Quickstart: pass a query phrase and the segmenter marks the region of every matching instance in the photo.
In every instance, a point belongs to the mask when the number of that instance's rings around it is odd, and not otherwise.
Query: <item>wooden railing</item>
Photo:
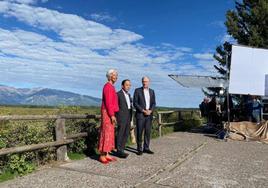
[[[9,154],[19,153],[41,149],[49,147],[57,147],[56,152],[57,160],[62,161],[64,161],[68,159],[67,154],[67,145],[71,143],[75,142],[76,139],[87,137],[87,132],[83,132],[75,134],[70,135],[66,135],[65,124],[65,120],[70,119],[91,119],[98,120],[100,119],[100,115],[74,114],[63,114],[61,115],[20,115],[4,116],[0,116],[0,121],[7,120],[17,121],[24,120],[56,120],[55,129],[55,136],[56,140],[52,142],[48,142],[44,143],[28,145],[8,148],[0,149],[0,156],[6,155]]]
[[[190,118],[193,118],[195,113],[196,113],[200,114],[199,110],[195,109],[177,109],[179,110],[165,111],[158,111],[157,113],[158,123],[159,127],[158,128],[160,138],[162,135],[162,128],[163,126],[174,125],[183,121],[183,118],[182,113],[190,113]],[[177,116],[177,120],[172,122],[163,122],[163,119],[162,118],[164,114],[173,114],[174,112]]]
[[[74,142],[79,139],[89,136],[87,132],[83,132],[75,134],[70,135],[66,135],[65,121],[69,119],[93,119],[99,121],[101,117],[99,115],[77,114],[62,114],[60,115],[20,115],[0,116],[0,121],[9,120],[15,121],[26,120],[44,120],[46,121],[51,120],[55,120],[55,141],[43,143],[29,145],[13,147],[9,148],[0,149],[0,156],[31,151],[37,150],[49,147],[56,147],[56,155],[58,161],[64,161],[68,159],[67,154],[67,145]],[[197,110],[191,110],[182,109],[184,110],[164,111],[157,111],[157,122],[159,126],[159,132],[160,138],[162,135],[162,127],[168,125],[172,125],[178,123],[182,121],[182,113],[189,112],[192,118],[194,114]],[[163,114],[171,114],[173,113],[177,113],[177,121],[171,122],[163,122],[162,119]],[[132,120],[131,133],[131,137],[132,143],[136,143],[134,130],[135,126]]]

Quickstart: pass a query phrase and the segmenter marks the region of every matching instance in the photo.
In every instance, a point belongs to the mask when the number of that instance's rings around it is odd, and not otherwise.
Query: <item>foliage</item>
[[[14,154],[16,155],[11,155],[11,156],[8,163],[7,164],[7,169],[9,169],[11,173],[15,174],[24,175],[28,173],[30,173],[36,168],[34,164],[28,161],[27,162],[26,155],[20,155]]]
[[[227,20],[226,20],[225,24],[227,28],[228,33],[236,40],[238,44],[251,46],[253,47],[268,48],[268,0],[244,0],[242,2],[236,1],[236,10],[229,10],[226,15]]]
[[[0,121],[0,149],[41,143],[54,141],[55,124],[55,120],[50,121]],[[55,148],[47,148],[31,152],[27,152],[19,155],[9,155],[0,157],[0,181],[2,180],[11,178],[15,175],[23,175],[29,173],[37,167],[37,166],[45,164],[56,159],[56,155]],[[97,142],[97,133],[96,122],[89,120],[66,120],[66,128],[67,134],[71,134],[83,132],[88,132],[90,139],[81,139],[74,143],[68,146],[68,151],[72,153],[89,153],[89,150],[85,150],[90,147],[92,152]],[[37,115],[38,113],[43,115],[54,114],[98,114],[99,110],[98,108],[76,107],[71,107],[61,106],[57,108],[27,107],[13,107],[10,106],[6,107],[0,107],[1,111],[0,112],[1,115],[12,115],[14,114],[21,115],[33,114]]]
[[[235,9],[227,11],[226,16],[226,20],[225,24],[227,29],[228,34],[233,38],[235,43],[248,46],[262,48],[268,48],[268,0],[243,0],[241,1],[235,1]],[[214,58],[219,64],[214,66],[215,68],[224,78],[229,79],[229,72],[231,64],[231,45],[228,41],[223,44],[217,47],[214,56]],[[220,88],[208,88],[202,91],[207,95],[210,96],[214,95],[219,96]],[[238,105],[242,106],[245,104],[241,104],[245,101],[245,96],[233,96],[238,104]]]

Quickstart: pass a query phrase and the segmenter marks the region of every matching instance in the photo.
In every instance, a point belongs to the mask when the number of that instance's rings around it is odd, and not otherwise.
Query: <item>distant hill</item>
[[[23,88],[17,88],[1,85],[0,86],[0,104],[5,105],[35,105],[50,106],[67,105],[74,106],[72,105],[79,106],[100,106],[101,103],[101,99],[85,95],[82,95],[70,92],[60,90],[45,88],[35,88],[31,89]]]

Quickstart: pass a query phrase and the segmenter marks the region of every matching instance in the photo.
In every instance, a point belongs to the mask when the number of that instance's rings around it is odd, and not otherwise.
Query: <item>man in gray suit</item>
[[[156,105],[155,96],[154,90],[150,89],[149,86],[150,80],[147,76],[142,78],[142,83],[143,87],[135,89],[133,102],[134,106],[136,109],[136,121],[137,147],[138,155],[142,155],[144,153],[153,154],[154,152],[150,150],[149,146],[150,144],[151,126],[152,128],[153,112],[154,110]],[[143,151],[142,148],[142,136],[144,130],[144,142]]]
[[[132,100],[130,94],[128,93],[130,89],[131,85],[131,81],[127,79],[122,81],[122,89],[117,93],[118,99],[119,110],[116,114],[117,122],[117,137],[116,141],[117,145],[117,156],[121,158],[127,158],[128,154],[124,152],[125,147],[128,137],[130,130],[130,125],[132,117]]]

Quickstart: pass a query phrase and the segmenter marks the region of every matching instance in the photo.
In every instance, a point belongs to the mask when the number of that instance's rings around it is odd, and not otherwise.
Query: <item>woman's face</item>
[[[113,84],[114,83],[117,81],[118,77],[118,73],[117,72],[113,72],[110,77],[110,82],[111,80]]]

